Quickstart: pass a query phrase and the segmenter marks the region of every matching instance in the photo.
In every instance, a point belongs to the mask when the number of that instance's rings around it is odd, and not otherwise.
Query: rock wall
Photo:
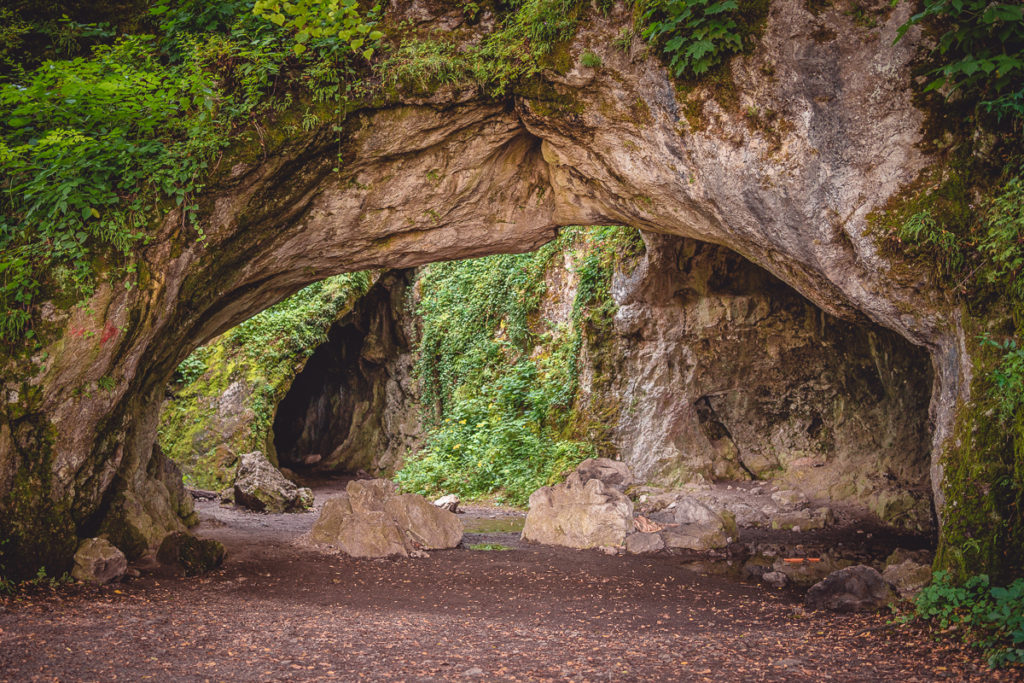
[[[930,432],[927,412],[933,373],[926,352],[879,326],[846,322],[821,311],[779,280],[727,249],[683,238],[645,234],[646,257],[632,273],[617,273],[611,292],[618,306],[612,339],[614,376],[608,390],[620,406],[613,440],[639,480],[666,487],[692,482],[771,479],[818,499],[852,503],[895,525],[922,531],[932,526],[928,471]]]
[[[911,64],[921,39],[915,30],[895,46],[892,41],[911,8],[901,4],[869,30],[835,6],[814,13],[798,0],[775,0],[756,48],[729,63],[734,104],[718,102],[711,84],[683,92],[638,40],[626,53],[611,46],[633,19],[623,5],[589,15],[564,53],[569,67],[543,72],[501,102],[481,97],[476,89],[443,88],[428,98],[408,97],[350,113],[338,132],[330,122],[306,133],[298,127],[267,148],[239,143],[210,180],[200,203],[205,242],[183,234],[181,216],[172,211],[139,254],[139,282],[131,290],[107,282],[81,307],[41,306],[41,353],[4,358],[0,454],[0,563],[11,575],[31,575],[41,564],[58,574],[69,566],[77,538],[92,537],[100,525],[122,530],[112,542],[175,515],[172,498],[151,494],[157,412],[170,374],[192,349],[311,282],[335,273],[534,249],[563,225],[623,224],[723,245],[761,266],[829,313],[851,320],[870,320],[929,350],[933,366],[931,480],[938,508],[942,510],[941,450],[954,425],[957,404],[967,397],[971,369],[957,307],[921,273],[884,258],[866,229],[868,218],[931,163],[921,146],[924,115],[913,106]],[[434,12],[415,3],[395,3],[393,14]],[[602,56],[600,70],[578,63],[585,50]],[[749,111],[774,113],[764,125],[752,125]],[[437,23],[462,13],[445,7]]]

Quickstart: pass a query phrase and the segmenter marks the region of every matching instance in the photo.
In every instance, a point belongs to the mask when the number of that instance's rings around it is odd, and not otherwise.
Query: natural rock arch
[[[408,267],[436,260],[535,249],[564,225],[616,223],[713,242],[728,247],[771,272],[829,313],[849,319],[869,319],[930,350],[934,365],[932,485],[941,510],[940,448],[951,432],[956,403],[966,395],[970,369],[956,308],[921,275],[889,263],[866,232],[868,217],[930,164],[918,147],[924,115],[911,104],[909,64],[916,50],[916,37],[891,44],[908,10],[901,5],[871,33],[837,10],[814,16],[796,2],[776,2],[758,48],[730,65],[740,104],[724,108],[700,87],[685,100],[656,59],[607,48],[628,17],[594,18],[575,37],[569,55],[598,50],[605,62],[599,71],[577,66],[564,75],[547,73],[519,94],[499,102],[448,89],[426,99],[350,114],[340,134],[328,126],[290,139],[264,157],[246,160],[242,148],[227,156],[203,199],[203,242],[172,213],[143,253],[137,288],[103,285],[84,308],[43,311],[55,336],[47,357],[10,363],[5,386],[9,410],[0,428],[0,536],[10,539],[1,558],[26,570],[43,563],[60,569],[79,538],[103,531],[129,552],[139,553],[181,522],[191,507],[162,457],[152,454],[156,422],[165,382],[188,351],[308,283],[334,273],[377,267]],[[823,26],[836,37],[823,44],[811,37]],[[753,126],[758,111],[771,119]]]

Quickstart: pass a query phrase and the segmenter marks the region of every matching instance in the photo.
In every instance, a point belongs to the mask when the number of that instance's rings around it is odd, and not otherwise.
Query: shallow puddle
[[[518,533],[522,531],[525,523],[525,518],[521,517],[510,517],[506,518],[473,518],[463,519],[465,533],[479,533],[483,534],[496,533]]]

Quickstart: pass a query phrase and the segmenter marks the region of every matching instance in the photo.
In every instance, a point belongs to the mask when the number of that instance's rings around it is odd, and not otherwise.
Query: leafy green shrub
[[[274,24],[292,30],[294,34],[293,50],[296,55],[302,55],[311,41],[328,41],[336,49],[345,49],[361,55],[369,61],[384,34],[374,28],[380,13],[379,4],[363,14],[360,10],[358,0],[299,0],[281,2],[277,0],[256,0],[252,12]]]
[[[187,222],[206,169],[221,141],[213,115],[215,105],[212,81],[199,64],[189,63],[170,68],[159,62],[152,39],[136,36],[94,50],[92,57],[47,63],[29,74],[25,82],[0,85],[0,173],[4,191],[0,196],[0,250],[5,254],[0,267],[0,307],[7,321],[0,332],[8,340],[23,330],[28,322],[27,310],[46,277],[61,290],[77,297],[90,292],[95,278],[94,252],[115,253],[126,263],[134,244],[143,237],[145,225],[162,210],[156,201],[160,196],[183,208]]]
[[[582,66],[589,68],[598,68],[602,66],[602,58],[594,52],[588,51],[582,54],[581,61]]]
[[[739,8],[737,0],[649,0],[638,5],[639,16],[645,25],[641,35],[652,44],[660,45],[668,59],[670,68],[676,77],[703,75],[729,55],[741,51],[743,44],[740,27],[735,18],[735,14]]]
[[[999,119],[1009,118],[1024,119],[1024,6],[1016,2],[1003,2],[987,0],[924,0],[922,11],[914,15],[899,29],[898,40],[912,26],[932,20],[941,31],[935,48],[935,58],[939,63],[929,74],[935,78],[925,87],[928,91],[947,86],[950,95],[957,93],[976,100],[983,111],[994,115]]]
[[[947,572],[936,572],[932,584],[923,589],[916,600],[916,615],[921,619],[933,622],[945,633],[958,632],[963,641],[982,649],[991,667],[1024,663],[1024,579],[1018,579],[1006,587],[991,587],[988,575],[973,576],[961,585],[952,584]]]
[[[1011,423],[1014,417],[1024,405],[1024,350],[1018,346],[1016,339],[1009,339],[1000,343],[984,336],[983,342],[997,349],[1000,353],[1000,359],[990,376],[991,386],[989,393],[995,400],[999,419],[1005,424]]]

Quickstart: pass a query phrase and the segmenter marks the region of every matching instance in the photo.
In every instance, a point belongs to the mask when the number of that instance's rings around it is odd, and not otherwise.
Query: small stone
[[[807,502],[807,498],[801,492],[793,490],[782,490],[774,493],[771,496],[772,501],[781,506],[788,507],[797,505],[801,505]]]
[[[641,533],[630,534],[625,540],[625,549],[627,553],[634,554],[644,554],[657,552],[663,549],[665,546],[664,542],[659,533]]]
[[[480,668],[474,667],[466,670],[462,673],[462,677],[475,677],[484,676],[484,671]]]
[[[433,506],[447,510],[453,513],[457,513],[460,502],[460,498],[455,494],[449,494],[439,498],[433,502]]]
[[[908,559],[900,563],[887,566],[882,574],[883,578],[894,587],[902,598],[912,600],[932,579],[932,566],[918,563]]]
[[[784,588],[788,584],[789,580],[785,573],[777,571],[770,571],[772,572],[767,572],[762,575],[761,580],[765,583],[775,588],[780,589]]]
[[[180,568],[186,576],[196,576],[216,568],[222,564],[226,556],[226,550],[220,542],[209,539],[200,539],[186,532],[178,532],[167,534],[161,543],[157,552],[157,560],[164,565]]]
[[[611,488],[624,492],[633,482],[633,476],[625,463],[607,458],[590,458],[580,463],[575,470],[583,484],[592,479],[598,479]]]

